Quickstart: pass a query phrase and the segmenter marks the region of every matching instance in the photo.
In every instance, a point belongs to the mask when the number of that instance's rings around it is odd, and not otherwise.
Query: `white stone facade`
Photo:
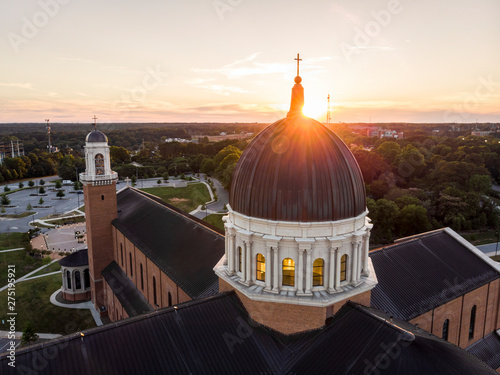
[[[376,285],[377,281],[368,255],[370,231],[372,227],[367,216],[367,211],[354,218],[332,222],[281,222],[249,217],[233,211],[228,204],[229,214],[225,217],[226,245],[224,257],[215,268],[215,272],[223,279],[253,300],[271,300],[287,303],[297,303],[318,306],[324,306],[371,289]],[[283,285],[283,259],[292,259],[295,267],[293,286]],[[265,280],[257,280],[257,254],[262,254],[265,259]],[[318,285],[314,286],[313,265],[316,259],[322,259],[322,279],[316,279]],[[340,264],[345,254],[344,264]],[[340,272],[343,265],[345,272]]]

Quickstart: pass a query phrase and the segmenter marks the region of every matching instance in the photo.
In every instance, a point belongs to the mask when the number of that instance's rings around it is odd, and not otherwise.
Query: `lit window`
[[[317,258],[313,263],[313,286],[321,286],[323,285],[324,265],[324,260],[320,258]]]
[[[446,319],[443,324],[442,337],[443,340],[448,341],[448,337],[449,323],[449,319]]]
[[[477,307],[478,306],[474,305],[471,310],[470,319],[469,336],[469,340],[473,339],[474,335],[475,323],[476,317],[476,313]]]
[[[340,267],[340,281],[346,281],[347,277],[347,271],[346,273],[347,267],[347,255],[343,255],[341,258]]]
[[[282,284],[285,286],[294,286],[295,278],[295,267],[293,259],[289,258],[285,258],[283,261],[283,280]]]
[[[265,258],[263,255],[259,253],[256,258],[257,260],[257,272],[256,279],[261,281],[265,281]]]
[[[239,264],[238,271],[241,272],[242,272],[242,248],[240,247],[238,247]]]

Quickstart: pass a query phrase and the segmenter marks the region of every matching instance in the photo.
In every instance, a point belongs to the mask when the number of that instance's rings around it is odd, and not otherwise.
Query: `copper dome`
[[[277,121],[258,134],[242,154],[234,172],[230,196],[230,205],[234,211],[252,217],[280,221],[306,222],[333,221],[356,217],[366,210],[366,200],[364,183],[360,169],[352,153],[339,137],[325,126],[317,121],[299,114],[290,113],[287,118]]]

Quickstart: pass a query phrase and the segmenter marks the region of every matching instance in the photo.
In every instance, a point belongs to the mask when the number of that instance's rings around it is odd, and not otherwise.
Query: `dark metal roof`
[[[332,221],[354,217],[364,212],[366,207],[365,187],[360,169],[352,153],[339,137],[322,124],[310,118],[296,115],[278,121],[266,128],[250,143],[241,156],[234,172],[230,196],[230,204],[233,210],[248,216],[273,220],[303,222]]]
[[[1,357],[0,368],[3,374],[34,373],[38,375],[95,374],[270,374],[408,374],[473,375],[495,374],[494,370],[466,351],[444,341],[406,323],[397,321],[387,322],[386,317],[370,309],[350,303],[346,304],[325,328],[287,337],[252,322],[233,291],[202,300],[196,300],[172,307],[85,331],[83,337],[78,333],[16,351],[16,368],[9,367],[7,354]]]
[[[213,285],[219,280],[212,269],[222,257],[224,253],[225,243],[224,237],[218,230],[204,222],[165,203],[158,198],[132,188],[126,188],[117,194],[118,217],[111,223],[123,234],[185,292],[193,299],[206,294],[207,289],[213,290]]]
[[[114,294],[118,299],[120,303],[130,317],[133,317],[154,310],[142,293],[137,288],[134,283],[130,280],[120,266],[113,260],[101,273],[106,282],[110,287]]]
[[[495,369],[500,368],[500,337],[496,332],[492,332],[486,336],[482,339],[473,344],[465,349],[469,352],[482,360],[490,366]]]
[[[77,267],[84,266],[89,264],[88,259],[88,249],[82,249],[63,258],[59,260],[59,264],[64,267]]]
[[[106,135],[100,131],[98,130],[94,130],[88,134],[86,138],[86,142],[108,142],[108,139]]]
[[[370,253],[379,284],[371,291],[371,307],[386,311],[405,320],[409,320],[422,314],[494,280],[500,278],[500,274],[492,267],[443,230],[418,236]]]

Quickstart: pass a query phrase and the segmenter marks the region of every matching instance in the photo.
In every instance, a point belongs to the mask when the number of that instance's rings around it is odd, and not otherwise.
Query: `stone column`
[[[354,284],[356,282],[357,264],[357,258],[358,260],[357,252],[357,248],[356,241],[352,241],[351,244],[352,245],[351,262],[350,278],[349,279],[350,283]]]
[[[362,275],[365,276],[369,276],[370,271],[368,266],[369,262],[369,237],[370,239],[369,232],[367,234],[363,236],[364,241],[363,248],[364,246],[363,257],[363,271]]]
[[[275,293],[279,293],[280,289],[278,284],[279,280],[279,253],[278,246],[274,246],[273,249],[273,285],[272,292]]]
[[[241,274],[241,279],[239,280],[245,281],[246,279],[246,243],[243,243],[242,250],[242,257],[241,261],[242,265]]]
[[[299,247],[298,250],[298,268],[296,273],[295,274],[297,281],[297,287],[296,285],[298,295],[302,295],[304,294],[303,287],[303,253],[305,249],[303,249]]]
[[[312,287],[312,279],[313,275],[312,268],[312,249],[309,247],[306,251],[307,258],[306,259],[306,282],[305,295],[312,295],[311,289]]]
[[[269,292],[272,288],[271,284],[272,268],[271,250],[272,250],[271,246],[266,245],[266,249],[265,270],[265,286],[264,291]]]
[[[231,233],[229,233],[228,244],[228,253],[229,257],[228,262],[228,273],[230,276],[234,275],[235,271],[235,264],[234,259],[235,261],[235,255],[234,242],[235,234]]]
[[[330,246],[329,251],[329,266],[328,283],[328,287],[327,291],[330,293],[334,293],[335,291],[335,282],[336,274],[335,270],[336,266],[336,253],[338,249],[338,247],[336,247]]]
[[[335,283],[334,287],[336,291],[340,291],[341,290],[340,285],[340,274],[341,270],[340,265],[340,260],[341,260],[339,248],[337,247],[335,250],[335,271],[336,269],[335,278]]]
[[[225,256],[224,260],[223,265],[228,265],[228,241],[225,241]],[[228,230],[226,227],[225,233],[225,237],[228,238],[229,234]]]
[[[252,241],[248,240],[244,241],[245,246],[246,262],[246,281],[245,281],[247,285],[251,285],[252,283],[251,267],[252,265],[252,253],[251,249]]]

